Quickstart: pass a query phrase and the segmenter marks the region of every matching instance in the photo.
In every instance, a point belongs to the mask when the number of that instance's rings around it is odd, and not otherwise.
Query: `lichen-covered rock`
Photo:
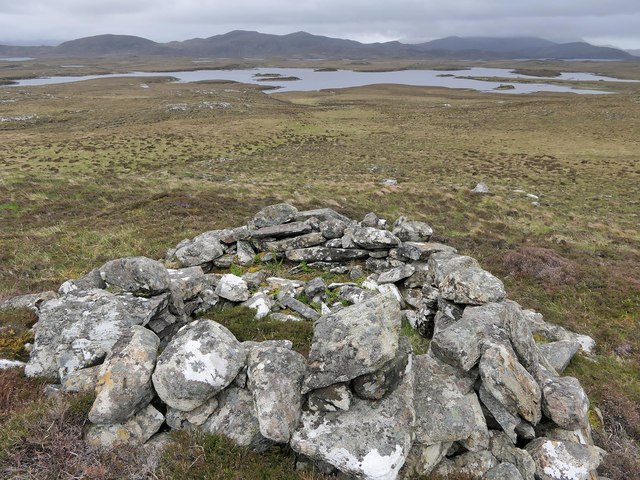
[[[63,378],[61,382],[62,390],[66,393],[94,393],[101,365],[90,367],[72,372]]]
[[[361,227],[354,227],[351,231],[351,236],[355,244],[364,249],[387,249],[397,247],[401,243],[397,236],[386,230],[381,230],[377,228],[360,226]]]
[[[416,443],[428,445],[444,442],[451,442],[467,439],[477,429],[475,411],[473,403],[479,401],[462,393],[452,378],[440,369],[433,358],[428,355],[420,355],[414,357],[412,368],[415,372],[414,389],[414,404],[416,416],[416,421],[414,430]]]
[[[309,357],[308,370],[303,389],[304,393],[336,383],[349,381],[355,378],[380,369],[396,355],[401,321],[400,307],[397,301],[384,295],[379,295],[369,300],[346,308],[334,314],[321,317],[315,322],[313,340]]]
[[[588,398],[577,379],[572,377],[557,377],[546,379],[542,386],[542,405],[545,415],[556,424],[564,429],[571,430],[586,428],[589,424],[588,417],[589,402]]]
[[[174,255],[182,267],[203,266],[209,264],[220,257],[224,254],[224,249],[220,240],[221,231],[211,231],[205,232],[186,242],[175,251]]]
[[[510,463],[502,463],[486,472],[484,476],[483,475],[483,480],[524,480],[522,476],[516,467],[516,466]]]
[[[116,296],[122,303],[129,314],[133,323],[139,325],[146,326],[152,320],[160,315],[165,311],[169,304],[171,295],[170,293],[165,293],[151,297],[139,297],[129,293],[123,293]]]
[[[160,340],[152,331],[140,326],[133,326],[129,335],[122,338],[116,343],[99,372],[96,388],[96,398],[88,415],[89,420],[93,423],[105,425],[123,423],[137,411],[150,402],[155,394],[151,380],[151,375],[154,369]]]
[[[91,445],[103,447],[112,447],[122,445],[141,445],[151,438],[160,428],[164,421],[164,416],[151,405],[147,405],[144,409],[137,413],[122,424],[106,425],[90,425],[85,432],[85,441]]]
[[[143,296],[147,297],[157,295],[169,290],[170,284],[170,278],[167,270],[161,262],[144,257],[128,257],[110,261],[106,263],[99,269],[101,277],[106,283],[138,296]]]
[[[398,247],[398,254],[413,261],[426,261],[432,254],[440,252],[445,252],[453,254],[457,253],[456,249],[444,244],[433,242],[423,242],[405,241]]]
[[[479,367],[483,385],[491,395],[501,403],[511,414],[517,414],[534,425],[541,420],[541,389],[536,381],[517,360],[515,356],[505,347],[498,345],[487,349],[482,356]]]
[[[315,218],[322,222],[331,219],[335,219],[348,224],[352,221],[347,217],[329,208],[322,208],[316,209],[303,211],[299,212],[296,217],[296,221],[302,221],[307,220],[311,218]]]
[[[334,412],[338,410],[349,410],[353,396],[347,383],[338,383],[329,386],[314,390],[307,395],[307,406],[310,411],[330,412]]]
[[[603,451],[599,448],[576,443],[553,440],[543,437],[534,440],[527,445],[526,449],[531,455],[536,465],[535,480],[587,480],[591,478],[590,472],[598,467],[604,455]]]
[[[207,420],[214,412],[218,407],[218,399],[213,397],[202,405],[188,412],[175,409],[171,407],[167,407],[166,418],[166,422],[169,427],[176,429],[193,428],[204,424]]]
[[[242,304],[244,306],[248,308],[256,310],[255,319],[261,319],[269,315],[273,306],[273,302],[270,296],[262,292],[257,292],[248,300]]]
[[[246,357],[245,350],[229,330],[217,323],[210,320],[198,320],[182,328],[158,358],[156,369],[152,376],[153,383],[159,397],[168,405],[181,411],[190,411],[203,404],[231,383],[245,363]]]
[[[320,222],[320,231],[323,237],[330,240],[333,239],[338,239],[342,237],[347,226],[347,222],[340,220],[336,218],[328,218],[325,220]]]
[[[471,257],[456,254],[449,251],[442,251],[431,254],[428,258],[427,262],[428,272],[429,270],[428,279],[430,284],[436,287],[439,287],[445,277],[454,271],[461,270],[472,267],[480,267],[477,261]]]
[[[503,432],[492,430],[490,433],[490,451],[495,456],[498,461],[508,463],[514,465],[517,469],[523,480],[534,480],[534,476],[536,468],[533,460],[530,454],[525,450],[515,447],[507,435]]]
[[[325,242],[325,238],[321,233],[315,232],[314,232],[278,241],[268,242],[265,243],[266,250],[272,252],[285,252],[289,250],[308,248],[322,244]]]
[[[45,292],[14,296],[0,302],[0,311],[5,310],[23,309],[23,308],[32,310],[37,312],[40,307],[44,302],[58,298],[58,293],[51,291],[47,291]]]
[[[442,297],[460,304],[480,305],[491,302],[497,302],[501,301],[507,296],[503,284],[499,279],[488,272],[478,267],[470,267],[464,269],[454,270],[444,277],[442,281],[439,285]]]
[[[278,225],[289,222],[295,219],[298,214],[297,208],[291,205],[282,202],[281,204],[271,205],[264,208],[255,215],[252,221],[255,228],[260,228]]]
[[[219,282],[215,293],[220,297],[235,302],[243,302],[249,299],[250,294],[246,282],[239,277],[233,274],[224,274]]]
[[[260,452],[269,448],[274,443],[260,434],[260,426],[252,395],[249,391],[232,386],[224,390],[218,397],[219,406],[215,411],[200,428],[205,432],[228,437],[238,445]]]
[[[254,239],[277,239],[289,237],[295,237],[309,233],[313,231],[313,227],[311,221],[307,221],[303,222],[295,222],[260,228],[256,230],[251,230],[251,237]]]
[[[413,372],[405,376],[398,388],[380,401],[374,402],[354,398],[350,410],[325,413],[317,412],[303,412],[301,425],[291,438],[291,447],[296,452],[314,459],[329,463],[341,471],[360,479],[391,480],[396,478],[410,450],[412,441],[412,426],[414,421],[413,398]]]
[[[434,474],[446,478],[456,475],[465,476],[479,480],[483,478],[486,473],[498,465],[498,462],[490,452],[485,451],[479,452],[467,452],[451,458],[446,458],[440,462],[434,471]]]
[[[80,295],[65,296],[48,301],[41,305],[38,322],[36,326],[34,347],[25,370],[26,376],[42,376],[56,381],[70,373],[99,363],[111,350],[116,341],[126,334],[135,323],[136,319],[131,316],[121,300],[114,295],[103,290],[90,290]]]
[[[320,315],[312,308],[298,300],[290,296],[284,296],[280,301],[281,305],[285,308],[287,308],[299,314],[305,318],[309,320],[317,320]]]
[[[406,460],[404,468],[405,473],[408,478],[420,477],[423,476],[428,477],[433,470],[445,457],[452,445],[451,441],[447,443],[439,443],[432,445],[423,445],[418,443],[414,443]]]
[[[99,269],[94,269],[82,277],[77,279],[67,280],[59,287],[58,292],[60,295],[73,294],[93,289],[102,289],[106,288],[106,283],[101,277]]]
[[[573,340],[560,340],[560,341],[543,344],[538,346],[540,352],[558,373],[562,373],[569,364],[575,355],[580,349],[580,343]]]
[[[516,431],[518,428],[522,420],[518,415],[512,413],[503,405],[481,384],[478,390],[478,397],[487,410],[486,416],[488,423],[492,418],[508,437],[513,444],[516,444],[518,435]]]
[[[377,281],[379,284],[390,283],[395,283],[400,281],[411,276],[415,272],[415,268],[411,265],[403,265],[381,273]]]
[[[352,383],[352,388],[356,395],[363,399],[375,400],[379,400],[395,389],[397,385],[401,382],[404,376],[412,367],[412,351],[410,343],[407,337],[400,337],[397,352],[394,358],[388,362],[378,371],[355,378]]]
[[[288,260],[298,262],[343,262],[351,260],[366,258],[369,256],[369,251],[362,249],[350,249],[340,248],[318,247],[310,247],[301,249],[289,250],[285,253]]]
[[[301,388],[306,368],[306,360],[302,355],[292,350],[280,347],[263,346],[252,349],[248,357],[247,366],[248,386],[253,395],[255,405],[261,433],[264,437],[279,443],[287,443],[298,423],[301,414],[302,400]]]
[[[428,242],[433,233],[432,229],[426,222],[416,221],[406,221],[408,220],[401,221],[402,217],[396,221],[393,226],[392,233],[398,237],[403,242],[409,241],[414,242]]]

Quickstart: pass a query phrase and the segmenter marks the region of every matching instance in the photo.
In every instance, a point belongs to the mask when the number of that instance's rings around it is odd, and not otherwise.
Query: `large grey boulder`
[[[535,480],[587,480],[592,478],[590,472],[598,467],[604,455],[604,451],[596,447],[569,442],[554,440],[542,437],[534,440],[527,445],[526,449],[531,455],[536,465]]]
[[[114,295],[103,290],[90,290],[80,295],[68,295],[45,302],[41,305],[38,322],[35,328],[35,343],[29,361],[25,368],[26,376],[42,376],[57,381],[73,371],[98,364],[109,352],[118,339],[127,334],[136,321],[129,313],[122,301]]]
[[[542,405],[545,415],[560,427],[569,430],[574,430],[587,428],[589,424],[588,417],[589,402],[588,398],[577,379],[572,377],[557,377],[546,379],[542,386],[542,390],[543,400]]]
[[[435,355],[442,360],[452,365],[467,371],[477,363],[486,347],[492,343],[492,339],[502,331],[506,337],[504,329],[505,321],[505,305],[501,303],[491,303],[476,307],[467,307],[459,320],[454,322],[446,328],[435,332],[431,343],[431,347]]]
[[[415,268],[411,265],[404,265],[381,273],[377,281],[379,284],[390,283],[395,283],[400,281],[411,276],[415,272]]]
[[[573,340],[562,340],[558,341],[539,345],[538,348],[541,354],[542,354],[558,373],[562,373],[569,364],[575,355],[580,349],[580,343]]]
[[[439,287],[445,277],[454,271],[461,270],[472,267],[479,267],[478,261],[468,256],[459,255],[449,251],[441,251],[431,254],[428,258],[427,262],[428,272],[428,280],[432,286]]]
[[[177,248],[174,255],[182,267],[200,266],[209,264],[223,255],[224,251],[220,238],[221,232],[216,230],[203,233],[188,241]]]
[[[412,351],[410,343],[407,337],[400,337],[397,352],[394,358],[388,362],[379,370],[375,372],[363,375],[354,379],[352,383],[352,389],[360,398],[372,400],[379,400],[395,389],[402,380],[404,376],[412,367]]]
[[[491,302],[498,302],[503,300],[506,296],[506,294],[503,283],[496,277],[479,267],[471,267],[463,269],[454,270],[445,276],[439,285],[441,296],[445,299],[461,304],[480,305]]]
[[[261,435],[278,443],[288,443],[291,435],[297,426],[301,414],[302,400],[301,388],[306,367],[306,359],[300,354],[292,350],[277,346],[273,347],[266,346],[253,348],[249,354],[247,364],[248,388],[252,392],[259,422]]]
[[[355,227],[351,229],[351,237],[357,246],[366,249],[387,249],[397,247],[401,243],[399,239],[389,231],[370,227]]]
[[[414,421],[413,400],[413,373],[409,372],[398,387],[381,401],[375,402],[354,398],[349,410],[325,413],[317,412],[303,412],[300,426],[291,439],[291,447],[296,452],[316,460],[321,460],[358,479],[392,480],[397,478],[398,472],[403,465],[411,447],[412,439],[412,426]]]
[[[297,208],[291,205],[284,203],[268,206],[259,211],[254,217],[252,221],[254,228],[260,228],[274,226],[289,222],[295,219],[298,214]]]
[[[490,451],[495,456],[498,461],[508,463],[514,465],[517,469],[519,473],[524,480],[534,480],[534,476],[536,468],[533,460],[530,454],[525,450],[515,447],[507,435],[503,432],[492,430],[490,433]]]
[[[307,248],[319,245],[324,243],[325,239],[321,233],[313,232],[308,234],[272,242],[265,242],[265,247],[267,251],[274,252],[284,252],[288,250]]]
[[[248,390],[232,386],[223,391],[218,397],[219,406],[200,428],[205,432],[228,437],[238,445],[249,448],[255,451],[264,451],[274,443],[263,436],[260,431],[260,426],[252,395]]]
[[[393,225],[392,233],[398,237],[403,242],[409,241],[414,242],[428,242],[433,233],[432,228],[426,222],[416,221],[407,221],[404,217],[400,217]]]
[[[503,346],[497,345],[485,350],[479,365],[480,375],[484,386],[491,395],[495,398],[512,414],[517,414],[534,425],[541,420],[541,391],[537,382],[518,361],[514,354]]]
[[[116,424],[123,423],[142,407],[147,405],[155,394],[151,380],[151,376],[154,369],[160,340],[152,331],[140,326],[133,326],[129,335],[120,339],[115,345],[99,371],[96,388],[96,398],[88,415],[90,422],[98,424]]]
[[[152,376],[153,383],[159,397],[168,405],[178,410],[189,411],[199,407],[231,383],[245,364],[246,356],[245,350],[231,332],[223,326],[210,320],[198,320],[182,328],[167,346],[158,358],[156,369]]]
[[[351,260],[366,258],[370,255],[367,250],[359,249],[332,248],[326,247],[311,247],[307,248],[290,250],[286,251],[286,258],[291,261],[302,262],[343,262]]]
[[[377,371],[395,356],[397,350],[401,321],[400,307],[397,301],[384,295],[379,295],[361,303],[345,308],[334,314],[323,316],[315,322],[313,340],[309,356],[309,364],[303,390],[304,393],[336,383],[349,381],[359,376]]]
[[[446,478],[458,476],[477,479],[482,479],[486,473],[497,466],[498,462],[492,454],[486,450],[479,452],[467,452],[460,455],[442,460],[433,473],[437,476]]]
[[[476,417],[473,403],[478,401],[474,394],[467,396],[462,393],[453,379],[448,375],[443,373],[433,358],[428,355],[420,355],[414,357],[412,368],[415,372],[414,389],[414,403],[416,418],[414,430],[416,443],[427,445],[445,442],[453,442],[469,438],[476,428]]]
[[[102,447],[112,447],[126,445],[135,446],[144,444],[148,440],[158,431],[164,422],[164,416],[156,409],[151,405],[147,405],[146,407],[131,417],[125,422],[121,424],[105,425],[91,425],[86,429],[84,437],[85,441],[91,445]]]
[[[170,285],[170,278],[167,270],[161,262],[144,257],[127,257],[110,261],[106,263],[99,269],[101,277],[106,283],[138,296],[143,296],[147,297],[161,294],[169,289]]]
[[[226,274],[221,277],[216,289],[216,294],[220,297],[235,302],[243,302],[248,300],[250,296],[248,285],[242,278],[232,274]]]

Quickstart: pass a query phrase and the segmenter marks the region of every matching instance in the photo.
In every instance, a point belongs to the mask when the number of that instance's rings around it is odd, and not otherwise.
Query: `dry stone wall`
[[[382,480],[436,474],[446,477],[457,473],[485,479],[594,479],[604,452],[593,445],[587,414],[589,402],[577,379],[560,375],[577,351],[593,348],[592,340],[543,321],[542,316],[506,299],[504,284],[470,257],[458,254],[453,247],[429,241],[433,232],[430,225],[401,217],[391,225],[371,212],[359,223],[329,209],[299,211],[289,204],[264,207],[246,226],[206,232],[177,244],[162,262],[138,256],[113,260],[81,278],[65,282],[57,292],[13,299],[8,306],[29,305],[38,311],[34,345],[25,374],[46,377],[68,392],[94,390],[97,396],[89,414],[86,441],[96,445],[141,444],[169,429],[196,429],[227,436],[239,444],[260,451],[274,444],[288,444],[299,456],[299,463],[363,479]],[[284,321],[314,321],[314,335],[308,359],[293,350],[290,341],[239,342],[225,326],[198,316],[212,309],[241,304],[255,311],[256,322],[267,316]],[[320,276],[308,282],[268,276],[259,266],[273,260],[349,274],[354,281],[327,285]],[[403,321],[431,340],[428,353],[415,355],[407,338],[400,335]],[[235,264],[252,269],[241,277],[225,271]],[[533,334],[546,338],[547,343],[537,344]]]

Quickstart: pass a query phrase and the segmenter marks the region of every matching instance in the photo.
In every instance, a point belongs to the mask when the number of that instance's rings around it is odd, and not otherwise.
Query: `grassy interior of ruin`
[[[29,119],[0,122],[0,297],[56,289],[64,280],[80,276],[110,259],[136,254],[157,258],[180,240],[211,229],[242,225],[265,205],[286,201],[301,209],[327,206],[359,220],[370,210],[392,221],[401,214],[433,225],[435,238],[477,258],[481,265],[504,280],[510,298],[540,312],[546,319],[596,339],[597,353],[592,359],[577,357],[565,373],[579,378],[590,396],[597,442],[611,452],[602,472],[613,478],[639,474],[637,440],[640,438],[640,85],[627,83],[617,95],[479,93],[452,89],[382,85],[321,92],[265,93],[257,86],[218,82],[172,84],[167,78],[112,78],[54,86],[0,88],[0,117],[31,117]],[[35,394],[37,382],[0,371],[0,451],[16,453],[0,458],[0,473],[17,465],[15,455],[33,456],[29,469],[55,454],[47,441],[45,419],[82,423],[75,400],[55,400]],[[237,336],[258,338],[299,338],[301,349],[310,340],[310,324],[254,325],[242,311],[225,320]],[[35,318],[26,311],[0,315],[0,357],[25,359],[24,344]],[[177,463],[235,464],[250,454],[199,439],[201,446],[173,453]],[[590,65],[590,70],[640,80],[640,63],[614,62]],[[289,452],[275,452],[273,469],[282,462],[282,472],[254,478],[314,478],[294,472]],[[96,460],[96,465],[128,464],[131,451]],[[191,477],[161,465],[163,478],[237,478],[221,476]],[[57,65],[29,64],[33,74],[55,74]],[[0,69],[0,78],[9,79],[25,74],[24,67]],[[490,193],[481,197],[469,191],[480,180],[489,185]],[[106,71],[131,68],[106,62],[89,66]],[[370,69],[406,68],[412,65],[368,64]],[[92,471],[93,478],[117,478],[103,471]],[[194,437],[183,435],[178,441],[196,445]],[[397,179],[397,186],[382,186],[383,179]],[[165,66],[168,71],[186,67],[179,62]],[[270,457],[255,462],[272,469]],[[269,266],[287,275],[286,264]],[[595,413],[595,406],[604,414],[604,425]],[[539,68],[562,68],[556,62]]]

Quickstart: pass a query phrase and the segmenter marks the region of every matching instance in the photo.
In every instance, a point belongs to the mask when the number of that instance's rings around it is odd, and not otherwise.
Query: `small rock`
[[[415,268],[411,265],[405,265],[381,273],[377,281],[380,284],[391,283],[395,283],[400,281],[411,276],[415,272]]]
[[[232,274],[225,274],[221,278],[216,290],[216,294],[220,297],[235,302],[243,302],[248,300],[250,295],[248,286],[242,278]]]
[[[90,425],[87,429],[84,437],[86,442],[93,446],[108,447],[112,447],[120,445],[142,445],[156,433],[164,422],[164,416],[151,405],[149,405],[122,424],[106,425]]]
[[[353,229],[352,237],[355,244],[364,249],[388,249],[400,245],[400,240],[390,232],[385,230],[381,230],[371,227],[357,227]]]
[[[265,207],[256,214],[253,219],[252,222],[255,228],[260,228],[280,225],[294,220],[298,214],[297,208],[291,205],[284,203]]]
[[[288,260],[298,262],[344,262],[350,260],[366,258],[370,255],[367,250],[359,249],[332,248],[322,247],[311,247],[302,249],[289,250],[285,253]]]
[[[598,467],[604,455],[603,451],[599,448],[576,443],[553,440],[542,437],[534,440],[527,445],[526,450],[531,454],[536,466],[536,480],[587,480],[591,478],[590,472]]]
[[[418,221],[403,221],[399,223],[396,221],[391,232],[398,237],[403,242],[428,242],[433,233],[432,228],[427,223]]]
[[[388,362],[378,371],[355,378],[352,383],[352,388],[356,395],[362,399],[375,400],[379,400],[395,389],[402,380],[404,376],[412,367],[411,363],[412,349],[407,337],[400,337],[398,349],[396,355],[392,360]]]
[[[589,402],[588,398],[577,379],[572,377],[557,377],[544,380],[542,387],[543,401],[542,405],[545,415],[560,427],[569,430],[575,430],[585,428],[589,426],[588,416]]]
[[[266,250],[273,252],[285,252],[288,250],[293,250],[307,248],[323,244],[325,239],[321,233],[315,232],[274,242],[266,242],[265,245]]]
[[[246,241],[238,241],[236,254],[238,265],[245,267],[251,267],[254,263],[254,259],[255,253],[250,243]]]
[[[480,182],[476,184],[476,185],[471,191],[472,193],[481,194],[485,194],[489,193],[489,189],[487,185],[483,182]]]
[[[269,315],[273,306],[273,302],[271,299],[271,297],[261,292],[257,292],[248,300],[242,304],[245,307],[250,308],[256,310],[255,318],[260,319],[264,318]]]
[[[327,287],[322,277],[316,277],[305,284],[304,289],[305,293],[308,298],[312,299],[318,296],[324,295]]]
[[[333,412],[339,410],[348,411],[353,397],[351,391],[347,383],[338,383],[329,386],[314,390],[308,394],[308,408],[310,411],[329,412]]]
[[[522,476],[516,466],[510,463],[502,463],[487,471],[483,477],[483,480],[524,480]]]
[[[305,318],[309,320],[317,320],[320,315],[312,308],[303,303],[296,299],[290,296],[284,296],[280,301],[281,305],[285,308],[292,310]]]
[[[218,407],[218,401],[216,397],[213,397],[202,405],[188,412],[175,409],[171,407],[167,407],[166,419],[167,425],[174,429],[179,429],[188,428],[192,426],[201,426],[209,418]]]

